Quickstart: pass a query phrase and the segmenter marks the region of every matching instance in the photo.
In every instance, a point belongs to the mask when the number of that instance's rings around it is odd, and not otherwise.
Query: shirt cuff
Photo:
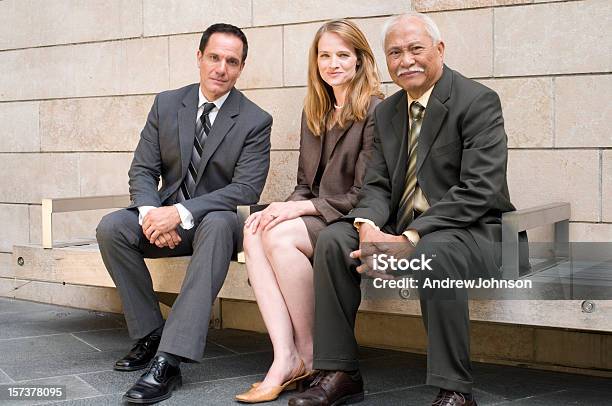
[[[183,229],[187,230],[191,229],[194,225],[194,222],[192,213],[188,210],[187,210],[182,204],[178,203],[173,205],[176,207],[179,214],[181,220],[181,224],[180,224]]]
[[[140,206],[138,207],[139,215],[139,225],[141,225],[142,227],[143,220],[146,215],[150,210],[155,208],[155,206]]]
[[[372,226],[378,230],[380,230],[380,228],[372,221],[368,219],[362,218],[355,218],[353,224],[355,228],[359,231],[360,227],[362,223],[366,223]]]
[[[417,231],[413,229],[408,229],[402,233],[406,238],[416,246],[420,239],[420,237]]]

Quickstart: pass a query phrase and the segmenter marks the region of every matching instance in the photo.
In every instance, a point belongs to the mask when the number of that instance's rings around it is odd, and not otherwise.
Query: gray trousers
[[[189,230],[177,229],[182,240],[179,246],[172,250],[168,248],[158,248],[147,240],[138,222],[138,211],[123,209],[104,216],[97,228],[97,238],[104,263],[119,291],[130,336],[135,339],[142,338],[160,326],[164,322],[152,284],[151,277],[143,258],[154,258],[191,255],[191,259],[179,294],[165,323],[159,350],[199,362],[203,357],[212,305],[225,279],[238,237],[239,227],[236,213],[228,211],[211,212],[204,217],[201,222]]]
[[[324,229],[318,237],[314,258],[315,315],[314,350],[314,369],[351,371],[358,369],[358,346],[354,335],[355,321],[361,298],[360,282],[362,277],[355,270],[361,261],[349,257],[349,253],[359,246],[358,232],[350,222],[337,222]],[[472,392],[472,381],[469,342],[470,337],[468,299],[464,290],[445,292],[428,289],[419,289],[421,309],[428,337],[427,356],[427,384],[453,391]],[[428,234],[421,239],[412,256],[417,257],[423,254],[430,258],[435,254],[434,269],[426,275],[413,275],[422,281],[424,276],[431,278],[467,279],[484,267],[477,244],[467,230],[449,229]]]

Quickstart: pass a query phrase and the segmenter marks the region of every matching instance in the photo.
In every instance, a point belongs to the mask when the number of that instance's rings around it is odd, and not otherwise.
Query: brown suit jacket
[[[328,135],[334,136],[332,151],[321,177],[318,197],[313,192],[313,185],[322,155],[322,138],[314,135],[308,128],[304,113],[302,114],[299,159],[297,177],[297,184],[292,194],[288,197],[286,201],[311,200],[320,214],[327,223],[335,220],[348,213],[357,203],[367,164],[373,149],[374,108],[382,101],[376,97],[372,96],[365,120],[348,123],[342,132],[330,132]]]

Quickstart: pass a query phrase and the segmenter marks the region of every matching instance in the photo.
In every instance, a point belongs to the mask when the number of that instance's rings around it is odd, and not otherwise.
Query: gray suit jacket
[[[206,141],[196,184],[195,197],[182,203],[192,214],[196,224],[210,211],[235,211],[237,206],[257,203],[265,183],[269,167],[270,137],[272,117],[248,99],[234,87],[218,113]],[[190,161],[194,141],[199,89],[199,84],[193,84],[182,88],[163,92],[157,95],[135,151],[129,174],[129,188],[131,199],[130,209],[148,205],[157,207],[174,203],[174,197],[184,178]],[[157,189],[161,177],[161,187]]]
[[[412,222],[408,227],[418,231],[421,236],[443,229],[463,228],[468,230],[474,237],[488,266],[499,266],[500,250],[493,249],[492,241],[501,241],[501,213],[515,210],[510,201],[506,177],[507,155],[507,140],[499,97],[494,91],[444,66],[443,75],[435,85],[428,103],[420,133],[417,155],[417,180],[431,207]],[[358,217],[370,219],[380,227],[390,225],[399,234],[405,230],[396,229],[397,212],[404,185],[407,162],[407,135],[408,124],[406,92],[402,90],[383,101],[375,110],[374,150],[356,208],[349,213],[348,220]]]

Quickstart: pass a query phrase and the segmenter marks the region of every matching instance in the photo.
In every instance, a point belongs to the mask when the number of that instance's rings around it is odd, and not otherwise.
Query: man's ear
[[[203,55],[201,51],[199,49],[196,54],[196,60],[198,68],[200,67],[201,62]]]
[[[443,41],[440,41],[437,45],[436,43],[436,47],[439,53],[442,60],[444,60],[445,45]]]

